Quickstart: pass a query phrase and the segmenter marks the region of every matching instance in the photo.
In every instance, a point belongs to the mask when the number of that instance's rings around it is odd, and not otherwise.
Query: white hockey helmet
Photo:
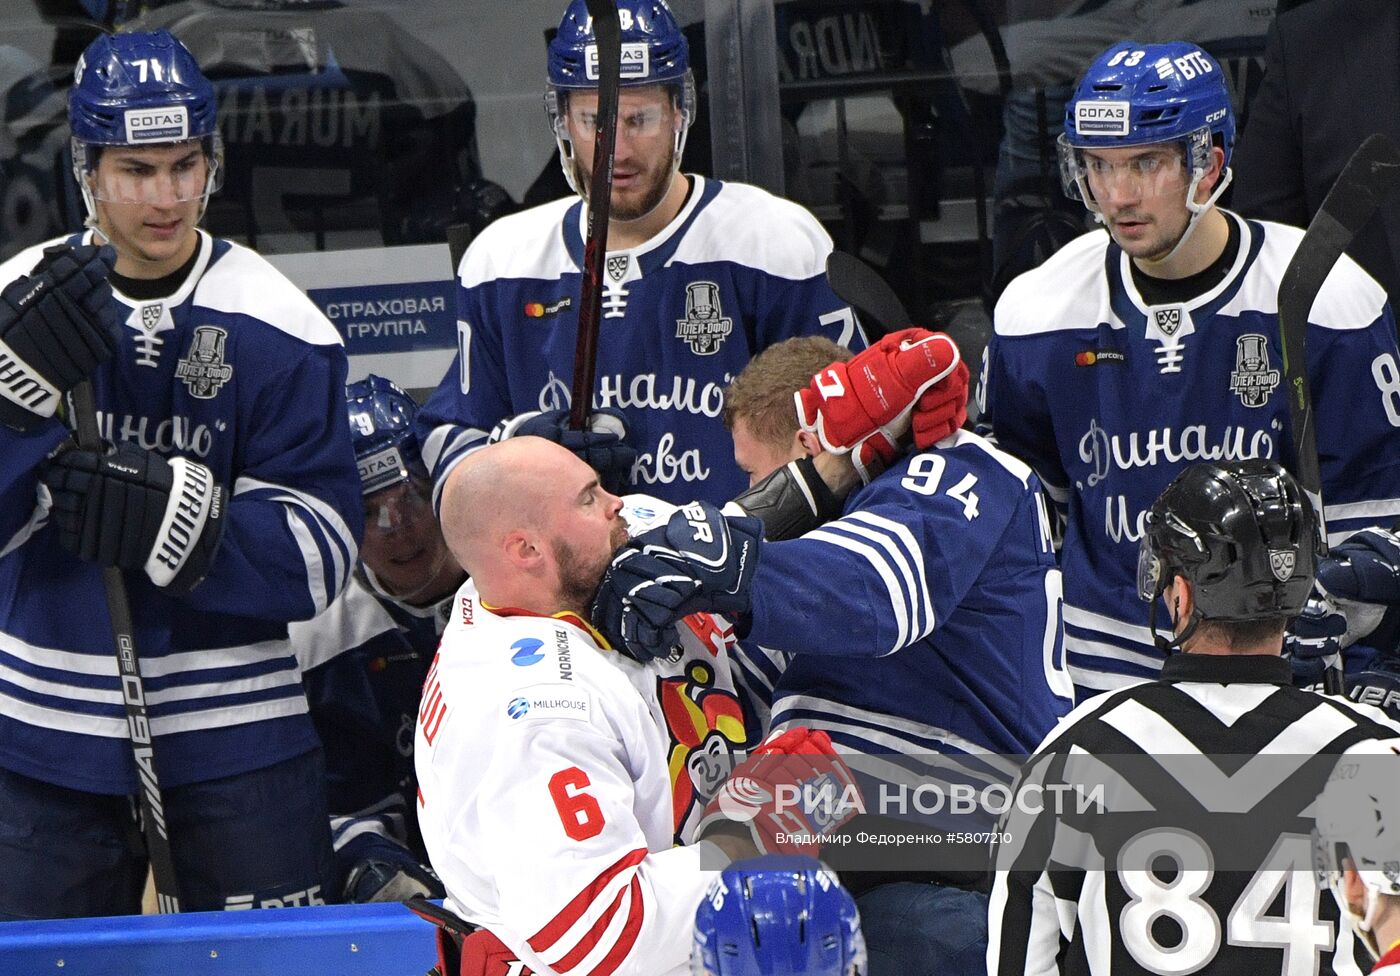
[[[1331,888],[1347,923],[1352,926],[1374,957],[1380,956],[1374,927],[1381,908],[1380,895],[1400,896],[1400,738],[1363,741],[1347,749],[1340,757],[1317,802],[1314,835],[1314,856],[1320,882]],[[1342,877],[1344,867],[1354,868],[1366,890],[1363,914],[1353,911],[1343,893]]]

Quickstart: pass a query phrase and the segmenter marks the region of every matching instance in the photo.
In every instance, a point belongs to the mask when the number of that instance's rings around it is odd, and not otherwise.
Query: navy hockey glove
[[[740,516],[726,517],[712,504],[696,501],[683,506],[673,514],[665,525],[637,536],[629,544],[695,578],[699,583],[699,592],[686,604],[686,614],[702,611],[733,615],[747,612],[751,604],[749,586],[757,566],[763,539],[763,524],[758,519]]]
[[[594,601],[591,614],[592,623],[614,647],[640,663],[670,656],[680,648],[674,626],[690,612],[685,608],[700,590],[700,581],[691,574],[629,545],[618,549],[609,565]]]
[[[1356,533],[1330,551],[1329,556],[1320,561],[1313,593],[1286,638],[1285,649],[1292,659],[1296,681],[1307,683],[1321,679],[1324,660],[1372,634],[1388,614],[1400,612],[1400,540],[1393,531],[1371,528]]]
[[[337,860],[350,864],[342,890],[342,901],[348,903],[403,901],[415,895],[440,899],[446,895],[441,881],[429,866],[422,864],[408,848],[378,833],[366,832],[355,837],[336,852]]]
[[[179,456],[170,460],[129,443],[103,453],[71,447],[42,465],[39,476],[51,499],[51,512],[62,548],[78,558],[124,569],[145,571],[155,584],[177,594],[188,592],[206,575],[221,537],[226,511],[224,491],[207,467]]]
[[[630,484],[632,470],[638,452],[625,443],[626,425],[621,413],[613,410],[598,410],[588,416],[588,429],[579,431],[568,428],[569,412],[565,410],[553,410],[548,412],[531,411],[500,421],[491,432],[487,443],[494,443],[513,436],[538,436],[559,444],[579,457],[597,471],[604,489],[617,494]]]
[[[55,415],[61,395],[88,377],[118,349],[119,331],[111,305],[111,287],[107,279],[117,258],[112,247],[54,245],[45,249],[44,256],[31,275],[18,278],[0,290],[0,423],[21,431],[32,429],[39,421]]]
[[[1347,618],[1333,601],[1315,590],[1285,635],[1284,652],[1292,668],[1294,684],[1300,687],[1311,687],[1322,683],[1328,665],[1344,649],[1341,641],[1347,630]]]

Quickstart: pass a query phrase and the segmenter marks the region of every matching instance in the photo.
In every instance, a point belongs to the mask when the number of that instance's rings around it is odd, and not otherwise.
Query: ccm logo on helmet
[[[1075,123],[1077,133],[1083,135],[1127,135],[1129,131],[1129,121],[1130,103],[1125,101],[1095,101],[1078,103],[1075,107]]]
[[[125,130],[128,143],[163,141],[178,141],[188,138],[189,124],[186,106],[173,106],[159,109],[134,109],[125,111]]]

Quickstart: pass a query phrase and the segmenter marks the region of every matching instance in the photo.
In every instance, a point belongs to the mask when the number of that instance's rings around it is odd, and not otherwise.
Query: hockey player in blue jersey
[[[618,492],[635,489],[676,503],[699,497],[722,503],[744,488],[743,478],[731,461],[722,423],[723,389],[755,352],[790,335],[821,334],[853,348],[865,344],[854,314],[828,287],[824,267],[832,241],[808,211],[756,188],[681,173],[678,166],[697,107],[686,41],[665,0],[619,0],[624,60],[622,76],[594,408],[621,412],[627,431],[621,443],[616,418],[599,413],[589,434],[562,431],[569,404],[584,242],[585,204],[574,196],[500,219],[473,241],[458,270],[459,349],[455,360],[419,418],[424,455],[439,494],[447,472],[492,435],[537,434],[563,443],[603,472],[605,482]],[[547,109],[568,181],[586,195],[594,148],[597,101],[596,48],[584,0],[572,0],[549,50]]]
[[[869,976],[860,916],[852,898],[830,871],[810,857],[770,855],[734,863],[715,879],[696,912],[692,967],[694,976]]]
[[[1047,507],[1030,468],[956,425],[926,432],[936,446],[902,456],[885,452],[890,466],[847,496],[839,518],[796,539],[765,543],[747,558],[758,563],[720,611],[737,612],[746,655],[762,669],[774,664],[773,728],[801,725],[826,731],[843,754],[880,757],[880,781],[892,791],[954,774],[954,762],[979,777],[1010,783],[1017,765],[997,755],[1025,753],[1071,708],[1071,687],[1061,661],[1059,589]],[[919,354],[918,342],[947,343],[946,337],[913,330],[886,337],[848,364],[829,365],[830,346],[812,337],[789,340],[761,353],[734,382],[731,412],[735,457],[757,479],[778,465],[825,452],[833,427],[828,415],[875,390],[897,401],[899,356]],[[963,973],[984,954],[986,899],[974,889],[983,875],[905,859],[900,876],[874,872],[848,879],[863,909],[873,973],[944,974]],[[725,538],[724,520],[712,507],[688,506],[665,527],[637,537],[631,545],[667,559],[679,574],[711,581],[718,571],[687,555],[698,548],[691,538]],[[621,569],[604,583],[594,621],[617,622],[619,604],[662,624],[666,618],[645,605],[664,588],[622,584]],[[614,642],[645,655],[645,644],[624,628]],[[915,811],[870,804],[866,812],[895,818]],[[703,597],[674,611],[707,608]],[[791,404],[800,392],[802,428]],[[722,562],[732,572],[737,551]]]
[[[325,750],[333,844],[340,874],[335,897],[352,902],[402,900],[415,893],[441,898],[441,885],[429,870],[416,819],[412,737],[423,684],[455,593],[467,577],[449,551],[431,504],[431,484],[421,464],[413,426],[418,404],[389,380],[372,375],[345,388],[348,417],[362,487],[365,530],[356,575],[337,600],[317,618],[293,624],[290,636],[304,675],[311,714]]]
[[[1235,125],[1224,76],[1217,62],[1194,45],[1122,42],[1103,52],[1087,70],[1067,108],[1060,154],[1066,185],[1105,226],[1071,242],[1040,267],[1014,280],[997,305],[979,396],[985,420],[1001,447],[1032,465],[1067,520],[1061,556],[1065,587],[1065,645],[1069,668],[1081,696],[1156,676],[1163,658],[1147,628],[1146,608],[1135,596],[1134,565],[1146,510],[1171,479],[1192,461],[1268,457],[1293,465],[1277,308],[1278,283],[1303,234],[1297,228],[1246,219],[1215,206],[1229,180]],[[1312,305],[1306,342],[1329,539],[1334,544],[1360,528],[1391,522],[1400,511],[1400,364],[1392,310],[1380,286],[1344,255]]]
[[[0,721],[0,916],[24,918],[139,912],[147,868],[132,801],[137,781],[100,571],[107,565],[124,569],[182,906],[195,911],[324,901],[332,873],[322,757],[287,634],[288,622],[322,612],[347,583],[362,532],[359,489],[344,413],[345,357],[338,334],[311,302],[255,253],[197,229],[207,198],[218,185],[220,154],[212,89],[187,51],[167,33],[99,37],[79,60],[69,103],[75,175],[92,229],[45,249],[30,248],[0,266],[0,344],[6,362],[0,396]],[[84,379],[92,382],[107,453],[74,448],[58,397]]]

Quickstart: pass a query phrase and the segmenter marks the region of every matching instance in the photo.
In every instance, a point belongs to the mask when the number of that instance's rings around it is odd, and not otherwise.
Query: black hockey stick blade
[[[1298,481],[1314,506],[1322,532],[1322,554],[1326,555],[1326,534],[1322,502],[1313,407],[1307,377],[1305,347],[1308,317],[1319,291],[1342,253],[1400,178],[1400,147],[1378,132],[1367,138],[1347,163],[1315,215],[1281,279],[1278,303],[1283,346],[1282,355],[1296,458]]]
[[[912,324],[908,312],[896,293],[880,274],[859,258],[845,252],[833,251],[827,258],[826,268],[829,285],[841,300],[869,315],[884,334],[904,329]]]
[[[142,827],[153,877],[158,911],[163,914],[180,912],[180,901],[161,790],[155,767],[155,745],[150,723],[134,634],[134,627],[122,570],[104,566],[102,575],[113,635],[115,653],[138,782]],[[102,450],[102,444],[93,391],[90,382],[84,381],[72,390],[73,422],[79,447],[89,450]]]
[[[596,364],[596,351],[601,317],[602,277],[606,254],[615,150],[615,141],[621,56],[620,19],[615,0],[586,0],[595,38],[598,99],[593,157],[587,204],[587,229],[571,397],[570,426],[576,430],[584,429],[591,406]]]
[[[460,939],[465,938],[477,930],[477,926],[470,923],[443,907],[436,904],[420,894],[416,894],[401,902],[406,908],[426,921],[445,930]]]

